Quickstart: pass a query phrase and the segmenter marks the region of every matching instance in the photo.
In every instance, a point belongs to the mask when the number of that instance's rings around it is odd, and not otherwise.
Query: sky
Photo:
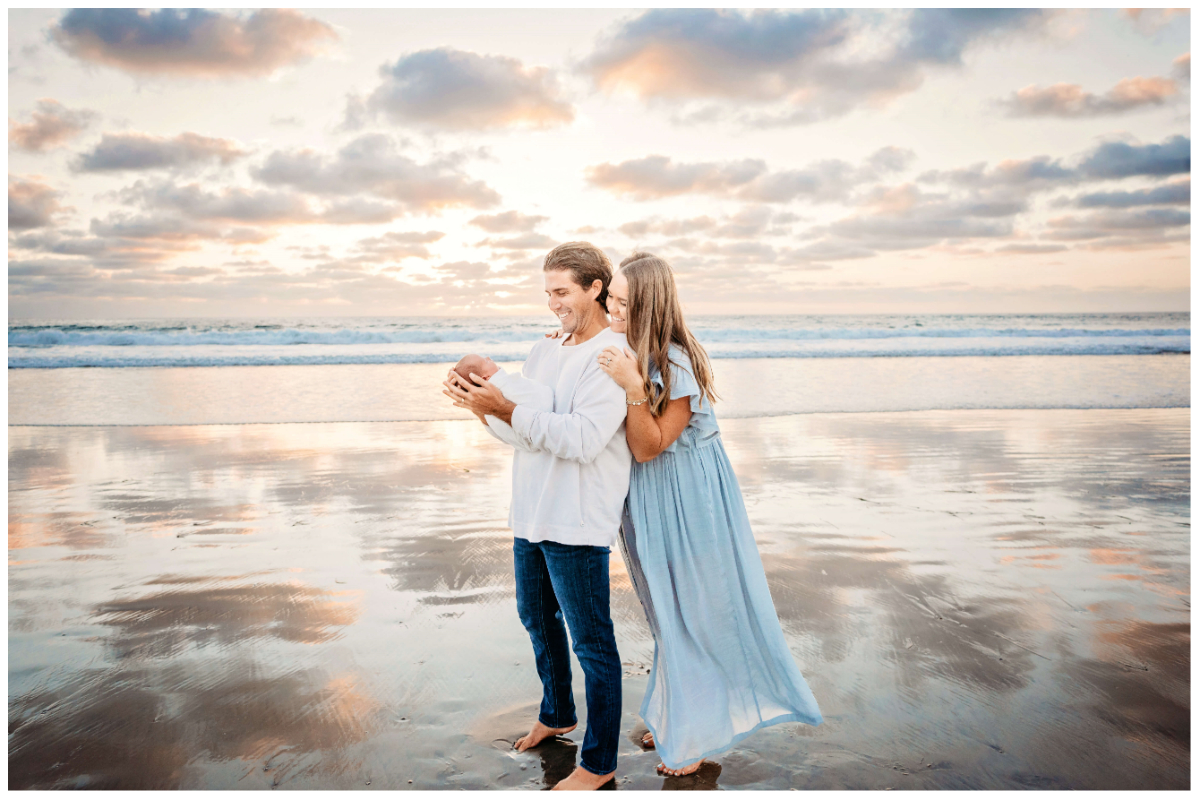
[[[81,319],[529,314],[544,311],[541,262],[562,241],[591,241],[616,263],[634,252],[652,252],[672,264],[686,311],[700,313],[1006,313],[1187,311],[1190,291],[1190,20],[1187,10],[534,10],[237,10],[29,9],[9,11],[9,316],[14,319]]]

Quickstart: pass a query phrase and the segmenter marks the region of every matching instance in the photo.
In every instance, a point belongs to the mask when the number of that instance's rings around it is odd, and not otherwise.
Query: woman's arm
[[[626,401],[637,405],[628,405],[626,420],[626,438],[634,458],[641,464],[658,456],[677,439],[689,422],[692,414],[689,397],[681,397],[669,401],[662,416],[655,418],[649,410],[649,401],[636,403],[646,397],[643,380],[636,360],[628,350],[621,351],[614,347],[608,347],[598,356],[601,368],[626,391]]]
[[[687,426],[692,414],[689,397],[681,397],[669,401],[662,416],[655,419],[649,410],[648,402],[628,408],[626,423],[627,427],[626,436],[631,452],[639,463],[650,461],[661,453],[675,441]]]

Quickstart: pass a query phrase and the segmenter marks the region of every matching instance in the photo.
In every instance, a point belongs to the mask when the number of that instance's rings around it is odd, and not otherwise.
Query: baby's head
[[[468,384],[474,383],[470,377],[471,372],[483,379],[489,379],[500,369],[491,359],[475,354],[469,354],[460,359],[453,370]]]

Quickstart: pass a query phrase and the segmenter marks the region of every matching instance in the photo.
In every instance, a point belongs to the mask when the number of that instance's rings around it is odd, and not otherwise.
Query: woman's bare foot
[[[640,742],[643,747],[649,749],[655,748],[655,742],[653,734],[648,731],[641,738]]]
[[[569,732],[575,729],[578,725],[572,725],[568,727],[558,728],[550,728],[544,725],[540,721],[536,721],[529,734],[519,738],[514,745],[515,749],[521,752],[536,746],[546,739],[551,737]]]
[[[693,774],[700,769],[705,760],[701,760],[679,769],[671,769],[660,763],[656,768],[659,774],[672,777],[679,777]]]
[[[615,777],[615,771],[606,775],[597,775],[577,766],[574,771],[566,778],[554,786],[552,790],[597,790]]]

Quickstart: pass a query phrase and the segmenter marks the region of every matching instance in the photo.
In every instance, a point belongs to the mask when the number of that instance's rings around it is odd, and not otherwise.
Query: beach
[[[13,790],[551,790],[582,765],[608,769],[614,716],[620,715],[616,774],[603,790],[1190,790],[1191,14],[1187,8],[681,8],[487,9],[9,8],[8,503],[8,789]],[[538,721],[543,692],[532,640],[516,611],[515,530],[563,566],[521,588],[557,720],[564,710],[563,653],[536,626],[566,606],[590,677],[570,654],[577,727],[521,753],[514,746]],[[662,777],[640,713],[650,677],[671,708],[645,711],[663,753],[710,754],[693,775]],[[596,698],[615,684],[602,573],[570,541],[610,539],[607,594],[622,671],[619,705]],[[479,423],[511,415],[512,445]],[[444,391],[451,372],[488,388]]]
[[[9,788],[167,789],[544,789],[571,771],[586,722],[564,738],[520,755],[510,745],[532,722],[540,692],[529,641],[516,616],[507,512],[512,456],[473,420],[142,425],[9,425]],[[635,741],[653,643],[616,547],[611,568],[615,629],[625,672],[617,789],[1188,789],[1190,765],[1190,426],[1187,393],[1175,408],[967,408],[722,417],[723,438],[738,476],[786,639],[822,710],[823,725],[784,724],[760,731],[689,778],[663,779]],[[574,664],[577,703],[583,710],[582,677]]]

